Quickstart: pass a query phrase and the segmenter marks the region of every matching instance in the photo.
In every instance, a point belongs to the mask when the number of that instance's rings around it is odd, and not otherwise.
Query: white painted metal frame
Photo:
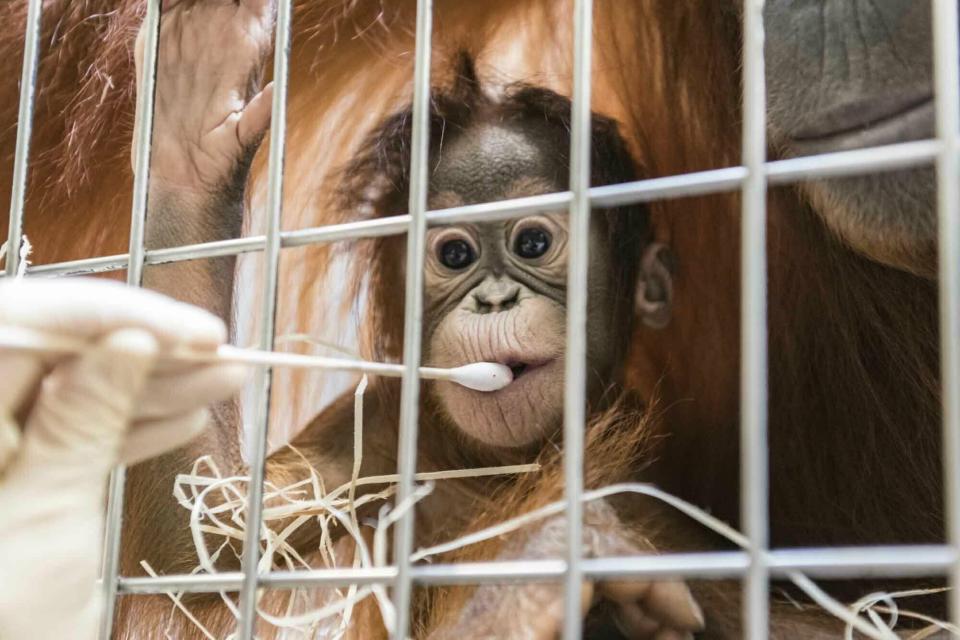
[[[417,0],[414,87],[412,111],[411,157],[407,238],[403,363],[405,368],[401,388],[398,464],[399,481],[395,506],[404,506],[414,497],[417,456],[421,346],[423,305],[422,296],[427,203],[430,105],[430,73],[433,0]],[[407,638],[410,626],[410,611],[414,585],[410,557],[414,547],[414,508],[412,505],[396,524],[393,555],[397,570],[393,596],[397,622],[390,635],[394,640]]]
[[[743,0],[743,93],[742,162],[747,172],[742,186],[741,251],[741,333],[740,456],[741,526],[749,540],[749,566],[743,582],[743,632],[746,640],[760,640],[767,637],[768,626],[769,576],[766,561],[768,546],[768,458],[767,435],[768,374],[767,365],[767,286],[766,220],[767,181],[762,168],[766,158],[766,102],[763,18],[764,0]]]
[[[137,287],[141,286],[144,263],[144,235],[147,209],[154,105],[160,24],[161,0],[148,0],[144,27],[147,38],[144,43],[143,74],[137,94],[137,108],[141,116],[135,132],[136,155],[134,184],[127,268],[127,285]],[[105,610],[101,622],[99,633],[100,640],[109,640],[112,631],[118,586],[124,491],[126,475],[124,465],[118,465],[110,475],[103,566],[102,584]]]
[[[286,139],[286,110],[289,81],[289,61],[291,45],[292,0],[278,0],[274,58],[274,84],[268,166],[267,208],[259,332],[259,344],[262,349],[273,351],[280,252],[280,233],[282,210],[284,155]],[[263,489],[272,379],[272,367],[260,367],[256,379],[256,413],[252,438],[250,469],[246,510],[246,533],[242,553],[243,582],[240,589],[238,639],[253,640],[257,618],[256,608],[261,577],[257,568],[260,560],[260,531],[262,523]]]
[[[561,580],[565,583],[565,640],[580,637],[580,582],[590,578],[743,578],[745,637],[758,640],[767,637],[769,579],[797,569],[814,578],[946,576],[954,587],[960,586],[960,273],[960,79],[958,72],[957,6],[955,0],[933,0],[937,139],[766,163],[763,0],[743,0],[743,117],[742,166],[601,187],[589,187],[592,0],[574,0],[574,69],[570,191],[436,211],[426,211],[432,0],[418,0],[415,61],[411,185],[408,215],[292,231],[280,231],[292,0],[279,0],[274,73],[275,83],[269,162],[267,227],[263,235],[150,251],[143,248],[159,22],[159,0],[148,0],[146,46],[139,108],[143,116],[135,133],[138,144],[129,253],[27,268],[30,276],[65,276],[127,269],[127,283],[139,287],[143,266],[263,251],[265,267],[261,313],[261,347],[273,348],[278,259],[282,248],[407,233],[408,249],[398,502],[413,494],[416,462],[424,235],[428,224],[511,218],[569,207],[571,230],[564,422],[568,549],[564,559],[413,566],[409,560],[414,535],[412,509],[397,523],[394,566],[372,569],[328,569],[258,573],[259,547],[256,536],[249,536],[243,552],[243,571],[222,574],[125,578],[118,575],[124,472],[119,467],[111,479],[103,585],[106,607],[100,638],[110,638],[116,597],[120,594],[229,591],[240,592],[239,639],[251,640],[256,621],[256,594],[262,588],[328,587],[379,582],[393,587],[398,616],[394,638],[407,638],[414,585],[500,583]],[[818,178],[886,171],[935,163],[938,179],[944,454],[947,541],[945,545],[772,550],[768,549],[767,450],[766,186]],[[584,426],[587,233],[591,208],[732,191],[742,192],[742,364],[741,369],[742,521],[752,545],[745,551],[595,559],[581,558]],[[29,0],[5,274],[14,275],[18,267],[38,60],[42,0]],[[247,510],[251,530],[260,523],[271,373],[266,367],[259,372],[254,453]],[[960,620],[960,590],[950,596],[952,622]]]
[[[592,14],[593,0],[575,0],[573,21],[574,52],[569,183],[572,196],[569,208],[569,253],[567,276],[568,290],[567,299],[563,440],[564,497],[566,502],[567,547],[564,583],[564,610],[563,640],[579,639],[581,628],[581,598],[583,571],[582,495],[584,491],[583,469],[585,424],[587,299],[588,294],[589,232],[591,206],[589,195],[591,168],[591,106]]]
[[[958,13],[956,0],[933,0],[934,65],[935,83],[936,133],[941,146],[936,161],[937,184],[939,275],[939,297],[943,410],[943,462],[945,513],[948,545],[956,550],[960,544],[960,274],[960,156],[960,73],[958,69]],[[960,621],[960,559],[956,559],[948,574],[951,589],[949,599],[950,620],[954,622]]]

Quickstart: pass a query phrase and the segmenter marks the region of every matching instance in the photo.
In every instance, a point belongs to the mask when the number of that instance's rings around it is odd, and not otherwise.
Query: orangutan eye
[[[454,270],[460,270],[466,268],[476,260],[476,256],[474,250],[468,242],[462,239],[452,239],[445,242],[440,246],[438,254],[439,259],[442,264],[447,267]]]
[[[549,250],[552,239],[550,233],[541,227],[528,227],[517,234],[514,244],[514,252],[523,259],[533,259],[541,257]]]

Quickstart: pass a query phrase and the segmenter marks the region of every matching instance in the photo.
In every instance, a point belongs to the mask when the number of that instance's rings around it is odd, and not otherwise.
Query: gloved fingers
[[[0,476],[2,476],[4,470],[12,460],[20,446],[21,438],[20,428],[9,412],[0,409]]]
[[[121,444],[119,455],[119,461],[125,464],[134,464],[182,446],[200,434],[210,424],[210,412],[204,407],[176,415],[169,415],[163,418],[135,423]]]
[[[172,415],[179,415],[214,402],[224,400],[232,396],[240,389],[247,377],[249,369],[246,365],[232,364],[198,365],[194,364],[175,370],[168,369],[154,373],[149,379],[142,395],[142,400],[136,408],[135,417],[137,421],[157,419]]]
[[[8,412],[11,416],[16,414],[20,409],[25,401],[32,398],[46,368],[44,359],[34,354],[10,351],[0,351],[0,410]]]
[[[139,401],[157,355],[157,344],[152,334],[140,329],[121,329],[104,336],[89,350],[72,360],[61,363],[43,381],[38,398],[26,422],[21,457],[17,460],[26,465],[54,461],[61,465],[66,461],[73,461],[86,467],[99,462],[104,469],[113,466],[136,405]]]
[[[122,328],[138,328],[151,332],[163,346],[187,345],[193,348],[212,349],[226,340],[226,330],[222,321],[206,311],[147,290],[128,287],[116,282],[98,279],[72,278],[68,279],[0,282],[0,325],[9,324],[78,337],[91,339]]]
[[[21,427],[16,418],[24,403],[34,397],[45,369],[44,361],[35,355],[10,351],[0,352],[0,417],[0,475],[13,459],[21,443]]]

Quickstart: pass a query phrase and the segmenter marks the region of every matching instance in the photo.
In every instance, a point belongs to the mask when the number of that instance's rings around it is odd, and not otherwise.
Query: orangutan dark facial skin
[[[425,275],[428,306],[433,321],[428,341],[428,358],[432,365],[449,367],[477,361],[499,362],[511,367],[515,380],[505,388],[495,393],[476,392],[451,383],[438,383],[435,388],[444,409],[461,430],[484,443],[497,446],[518,447],[536,442],[561,423],[565,335],[565,286],[568,246],[565,213],[509,221],[432,230],[429,236]],[[590,274],[593,282],[589,340],[591,370],[608,377],[616,360],[607,337],[614,329],[600,311],[613,308],[602,259],[597,261],[600,266]],[[597,223],[591,233],[591,254],[605,256],[609,247]]]
[[[766,62],[768,97],[768,127],[771,143],[786,156],[800,156],[857,149],[933,137],[934,122],[931,3],[913,0],[770,0],[765,4]],[[801,186],[822,219],[849,246],[872,259],[927,276],[933,272],[936,227],[934,170],[930,167],[811,182]]]
[[[431,366],[453,367],[481,360],[509,365],[515,380],[505,388],[493,393],[477,392],[452,383],[437,382],[434,391],[445,413],[462,432],[484,444],[499,447],[526,447],[550,435],[562,424],[567,263],[569,244],[566,211],[502,221],[429,229],[425,260],[426,360]],[[565,157],[565,149],[552,149],[554,136],[530,121],[513,126],[481,121],[444,145],[441,158],[432,177],[430,207],[434,209],[560,191],[567,167],[556,159]],[[611,243],[605,218],[598,214],[591,225],[590,246],[588,345],[591,396],[612,379],[618,360],[615,346],[622,327],[613,321],[616,298],[610,266]],[[670,273],[651,268],[661,254],[652,243],[646,248],[642,281],[655,277],[662,292]],[[659,301],[659,309],[670,306],[668,301]]]
[[[476,392],[451,383],[437,383],[436,392],[445,411],[460,429],[484,443],[499,446],[523,446],[539,440],[562,417],[563,362],[565,321],[564,279],[566,264],[565,227],[554,216],[463,228],[437,229],[430,239],[425,276],[429,302],[440,318],[428,340],[429,360],[433,365],[448,367],[478,361],[502,362],[511,368],[515,380],[505,388],[493,393]],[[461,258],[460,247],[466,247],[475,261],[458,269],[447,266],[451,257]],[[530,257],[521,257],[523,249],[532,250]],[[609,370],[609,361],[599,365]],[[546,246],[544,256],[535,257]],[[442,295],[445,289],[454,295]]]

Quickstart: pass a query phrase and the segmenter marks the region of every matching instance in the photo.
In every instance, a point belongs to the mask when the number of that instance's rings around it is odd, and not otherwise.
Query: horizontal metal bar
[[[397,577],[397,570],[395,566],[378,568],[362,569],[331,569],[320,572],[310,571],[290,571],[272,572],[261,576],[260,585],[280,589],[288,589],[302,587],[311,587],[346,586],[354,584],[359,586],[373,584],[392,584]]]
[[[648,578],[687,578],[710,579],[736,577],[743,573],[747,565],[746,556],[743,552],[712,552],[659,555],[595,558],[584,558],[581,562],[582,573],[585,578],[594,579],[643,577]],[[468,563],[419,566],[416,577],[418,583],[437,585],[494,583],[498,584],[558,581],[565,575],[562,559],[522,561],[511,563]]]
[[[748,171],[743,167],[731,167],[721,169],[657,178],[591,188],[589,192],[591,205],[597,208],[623,206],[636,203],[683,197],[689,197],[734,191],[739,189]]]
[[[642,575],[646,576],[735,577],[746,568],[745,554],[739,552],[696,554],[584,560],[584,574],[594,577]],[[465,563],[438,565],[418,565],[410,569],[413,580],[419,584],[441,585],[464,584],[499,584],[559,581],[565,573],[565,562],[560,559],[478,563]],[[338,587],[379,583],[391,585],[398,575],[395,566],[378,569],[326,569],[290,572],[272,572],[261,576],[260,585],[280,589]],[[240,572],[211,575],[164,576],[156,578],[120,578],[120,593],[147,593],[236,591],[243,580]],[[625,561],[633,571],[624,571]]]
[[[863,149],[780,160],[766,163],[764,169],[769,184],[784,185],[814,179],[823,179],[890,171],[929,165],[935,160],[941,147],[939,140],[923,140]],[[748,174],[746,167],[738,166],[712,170],[591,188],[590,197],[593,207],[609,207],[683,197],[690,197],[736,191],[741,187]]]
[[[798,571],[815,578],[856,578],[944,576],[958,559],[957,549],[947,545],[905,545],[901,546],[862,547],[838,547],[781,549],[769,553],[768,565],[775,575],[783,576],[787,571]]]
[[[27,271],[28,275],[48,277],[55,276],[79,276],[118,271],[126,269],[129,257],[127,253],[107,256],[31,266]],[[145,260],[150,256],[146,255]]]
[[[200,258],[228,257],[250,252],[263,251],[266,244],[265,236],[258,235],[217,241],[152,250],[147,251],[145,258],[145,264],[152,265],[164,264]],[[124,264],[126,256],[114,256],[120,264]]]
[[[782,578],[792,571],[799,571],[812,578],[889,578],[943,576],[958,558],[957,551],[949,546],[897,546],[784,549],[768,552],[767,563],[772,575]],[[666,579],[725,579],[742,577],[749,565],[747,553],[737,551],[725,551],[586,559],[583,563],[584,576],[595,579],[661,578]],[[439,585],[524,583],[560,580],[566,571],[564,561],[560,559],[497,562],[417,565],[412,568],[413,580],[419,584]],[[305,571],[280,571],[263,574],[259,581],[262,586],[279,589],[337,587],[378,583],[390,585],[397,575],[395,566],[369,569],[321,569]],[[220,574],[121,578],[119,592],[124,594],[187,593],[237,591],[242,581],[242,572],[229,572]]]
[[[932,164],[940,152],[942,145],[938,139],[899,143],[890,145],[781,160],[770,162],[764,166],[769,184],[783,185],[817,179],[825,179],[879,173],[925,166]]]
[[[206,593],[224,591],[237,591],[242,583],[243,576],[242,572],[224,572],[226,573],[199,575],[179,575],[148,577],[119,577],[118,593],[122,595],[139,594],[186,593]]]
[[[417,565],[412,569],[414,581],[419,584],[434,585],[510,584],[561,581],[566,571],[566,564],[564,560],[558,559],[519,560],[504,562],[488,562],[429,565]]]
[[[509,219],[520,216],[540,213],[565,211],[571,198],[570,192],[558,192],[488,203],[476,204],[431,211],[426,214],[427,223],[433,225],[463,223]],[[283,233],[283,247],[297,247],[320,243],[403,234],[408,228],[411,217],[407,214],[385,218],[326,226]]]
[[[462,206],[427,212],[427,223],[434,225],[473,222],[483,220],[497,220],[548,212],[565,212],[571,197],[570,192],[559,192],[496,202]],[[405,234],[410,218],[408,214],[397,216],[281,232],[281,246],[285,248],[301,247],[322,243]],[[266,237],[258,235],[239,238],[146,251],[145,264],[156,265],[191,260],[237,255],[250,252],[263,251]],[[128,254],[116,255],[36,266],[27,271],[30,276],[80,276],[126,269]]]
[[[942,146],[938,140],[925,140],[871,148],[769,162],[764,167],[770,184],[783,185],[805,180],[832,178],[931,165]],[[720,169],[591,188],[589,192],[592,207],[609,207],[674,198],[698,196],[737,191],[748,173],[743,166]],[[436,210],[427,213],[427,223],[433,225],[510,219],[521,216],[547,212],[564,213],[572,197],[570,191],[565,191],[516,199]],[[409,223],[409,215],[404,215],[281,232],[281,246],[285,248],[301,247],[322,243],[403,234]],[[265,244],[264,235],[232,239],[147,251],[144,264],[153,265],[263,251]],[[30,276],[68,276],[89,275],[126,269],[128,254],[116,255],[32,266],[26,271]]]

